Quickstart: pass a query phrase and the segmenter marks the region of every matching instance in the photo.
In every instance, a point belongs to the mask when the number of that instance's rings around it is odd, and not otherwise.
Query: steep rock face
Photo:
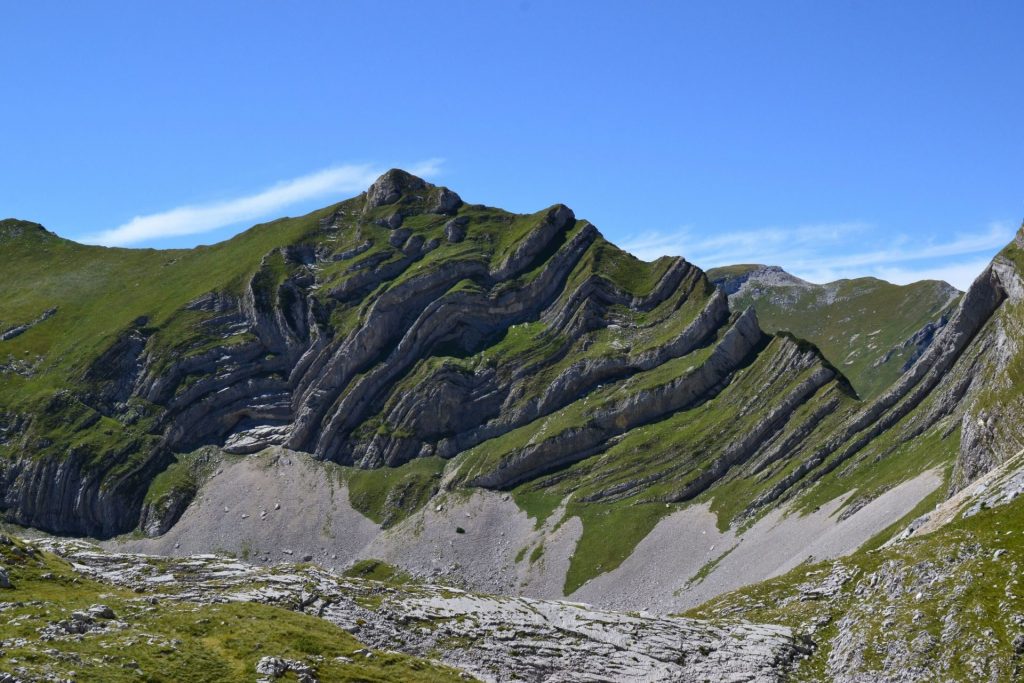
[[[136,519],[148,484],[164,464],[157,455],[132,466],[131,453],[110,454],[102,463],[90,463],[86,451],[71,449],[62,460],[24,457],[7,462],[0,473],[0,503],[7,512],[7,519],[16,524],[43,529],[88,533],[98,536],[111,536],[124,530],[124,520]]]
[[[556,296],[580,253],[587,248],[597,234],[590,226],[586,226],[555,254],[539,275],[520,290],[499,289],[493,297],[465,290],[443,295],[425,305],[409,326],[405,302],[434,288],[428,282],[414,281],[395,295],[402,303],[396,314],[384,313],[374,315],[380,305],[387,306],[391,300],[379,299],[369,313],[368,329],[373,328],[375,336],[393,332],[385,338],[377,338],[372,345],[361,342],[346,347],[335,357],[344,359],[344,364],[335,366],[311,382],[305,394],[317,400],[306,402],[289,445],[301,449],[306,448],[329,459],[347,461],[344,444],[352,430],[364,421],[376,397],[385,392],[421,358],[432,355],[439,346],[455,343],[467,351],[476,350],[485,340],[515,324],[537,317],[542,307]],[[552,238],[572,220],[571,212],[559,210],[552,213],[540,229]],[[393,344],[395,350],[369,371],[364,371],[367,353],[358,353],[364,348],[370,353]],[[465,278],[458,272],[438,280],[437,291],[446,290]],[[316,441],[302,442],[302,434],[316,432]],[[510,269],[507,276],[495,284],[499,284],[518,271],[507,265],[500,270]],[[531,249],[520,259],[529,264]],[[316,422],[318,415],[322,415],[315,430],[307,426]],[[329,402],[335,403],[327,410],[318,409]],[[401,464],[367,462],[363,465]],[[353,379],[363,369],[361,378]]]
[[[548,373],[550,381],[544,384],[536,382],[532,374],[539,369],[536,363],[531,363],[506,375],[507,388],[494,392],[504,397],[500,411],[492,418],[465,432],[442,440],[438,445],[438,453],[447,457],[520,427],[565,407],[604,384],[626,379],[640,372],[651,370],[675,358],[682,357],[707,344],[730,317],[725,297],[715,293],[707,298],[703,309],[677,333],[662,345],[634,352],[621,346],[622,353],[586,357],[574,361],[567,345],[557,351],[557,372]],[[678,279],[667,274],[658,285],[660,289],[665,282],[673,283],[689,296],[700,283],[699,270],[680,260],[669,269],[680,273]],[[575,309],[566,307],[548,317],[564,335],[567,327],[580,318],[572,318],[567,314]],[[596,289],[593,281],[587,281],[572,297],[579,300],[583,291],[592,294],[597,291],[613,305],[624,305],[625,301],[614,299],[614,294]],[[637,307],[653,307],[665,301],[670,293],[657,290],[635,303]]]
[[[635,423],[616,409],[620,405],[642,406],[655,388],[708,366],[714,342],[692,358],[682,357],[654,370],[595,391],[559,410],[463,453],[454,481],[501,488],[514,487],[526,510],[538,500],[563,503],[562,520],[578,516],[584,527],[567,574],[567,593],[588,577],[614,569],[645,531],[631,531],[671,513],[674,503],[707,501],[723,523],[740,522],[745,526],[778,508],[809,513],[829,503],[843,521],[900,483],[938,472],[956,488],[1023,446],[1011,415],[1020,415],[1014,378],[1020,377],[1016,321],[1023,319],[1013,292],[1022,291],[1011,245],[961,298],[920,356],[888,389],[869,401],[856,397],[837,370],[810,345],[781,334],[762,346],[693,404],[671,406],[661,415],[650,414]],[[625,546],[623,554],[604,553],[600,548],[612,542]]]
[[[1021,276],[1019,256],[1024,237],[1019,231],[1017,237],[993,262],[992,266],[972,285],[1001,294],[1005,301],[980,334],[976,345],[984,348],[984,363],[978,363],[975,371],[976,379],[970,386],[966,399],[968,407],[963,416],[961,429],[962,437],[951,492],[959,491],[971,481],[1000,464],[1024,447],[1019,423],[1024,415],[1024,400],[1019,389],[1020,372],[1024,359],[1021,354],[1024,337],[1024,283]]]

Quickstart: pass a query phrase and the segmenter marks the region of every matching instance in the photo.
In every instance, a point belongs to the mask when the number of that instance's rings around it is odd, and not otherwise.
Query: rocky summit
[[[393,169],[358,196],[303,216],[260,224],[220,244],[180,250],[122,249],[78,245],[25,220],[0,220],[0,507],[8,524],[0,573],[0,680],[450,680],[620,681],[673,680],[1010,680],[1020,675],[1024,617],[1015,582],[1021,520],[1024,338],[1024,232],[1002,250],[965,293],[935,281],[901,287],[870,278],[812,285],[772,266],[742,265],[705,271],[680,257],[638,261],[563,204],[523,215],[464,201],[456,192]]]

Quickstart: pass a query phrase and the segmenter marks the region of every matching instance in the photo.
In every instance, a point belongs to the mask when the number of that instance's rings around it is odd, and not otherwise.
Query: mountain
[[[1024,447],[1019,434],[1024,234],[1017,237],[962,295],[940,282],[899,287],[868,279],[811,286],[777,269],[745,266],[707,274],[680,257],[642,262],[605,240],[595,226],[559,204],[525,216],[465,202],[454,192],[393,169],[358,196],[304,216],[259,225],[226,242],[189,250],[127,250],[77,245],[23,220],[0,222],[0,410],[0,506],[10,522],[55,533],[97,537],[108,550],[180,555],[218,550],[263,565],[298,555],[338,571],[359,560],[384,560],[417,577],[485,593],[580,600],[605,608],[667,612],[689,610],[770,578],[879,546]]]
[[[889,386],[921,356],[938,332],[948,321],[962,293],[943,281],[920,281],[903,287],[868,277],[816,285],[793,276],[777,266],[738,265],[710,269],[706,275],[729,295],[731,304],[739,311],[753,305],[764,330],[771,332],[787,331],[816,344],[825,356],[847,376],[859,395],[866,398],[876,396]]]

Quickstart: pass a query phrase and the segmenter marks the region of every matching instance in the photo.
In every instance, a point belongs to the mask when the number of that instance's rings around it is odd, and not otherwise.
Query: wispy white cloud
[[[743,263],[765,263],[771,256],[788,256],[787,261],[813,256],[823,244],[835,244],[871,228],[867,224],[859,222],[812,224],[789,227],[770,227],[754,230],[710,233],[687,226],[671,232],[648,232],[622,246],[641,258],[648,260],[664,255],[681,255],[705,267]]]
[[[887,234],[865,222],[841,222],[782,227],[712,234],[687,226],[675,231],[646,233],[624,244],[624,248],[641,258],[649,260],[665,254],[683,256],[704,268],[743,263],[759,263],[782,266],[794,275],[813,282],[825,282],[843,278],[871,276],[902,284],[923,279],[940,279],[964,290],[988,263],[992,255],[1013,237],[1014,230],[1010,223],[993,222],[981,230],[957,235],[944,241],[921,241],[904,234]],[[864,248],[869,244],[886,245],[876,248]]]
[[[294,204],[316,198],[361,191],[370,185],[386,168],[369,164],[350,164],[332,167],[279,183],[253,194],[211,203],[183,206],[157,213],[135,217],[122,225],[84,238],[84,242],[109,246],[123,246],[171,237],[199,234],[243,222],[268,217]],[[443,160],[431,159],[408,167],[409,172],[422,177],[436,176]]]

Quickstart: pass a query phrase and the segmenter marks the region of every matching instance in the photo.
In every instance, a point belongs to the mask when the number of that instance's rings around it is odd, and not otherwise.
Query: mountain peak
[[[773,286],[802,287],[809,287],[809,283],[789,273],[779,266],[758,264],[740,264],[736,265],[712,268],[707,271],[709,279],[717,286],[721,287],[728,295],[734,295],[749,283]]]
[[[395,203],[404,195],[427,189],[430,185],[424,180],[401,169],[393,168],[381,175],[367,190],[367,208],[371,209],[381,206]]]
[[[11,218],[0,220],[0,241],[12,240],[27,236],[55,237],[55,235],[39,224],[34,222]]]
[[[395,204],[421,204],[420,209],[429,213],[452,214],[462,205],[462,200],[456,193],[444,187],[438,187],[402,169],[393,168],[381,175],[367,190],[364,211],[371,211],[380,207]]]

